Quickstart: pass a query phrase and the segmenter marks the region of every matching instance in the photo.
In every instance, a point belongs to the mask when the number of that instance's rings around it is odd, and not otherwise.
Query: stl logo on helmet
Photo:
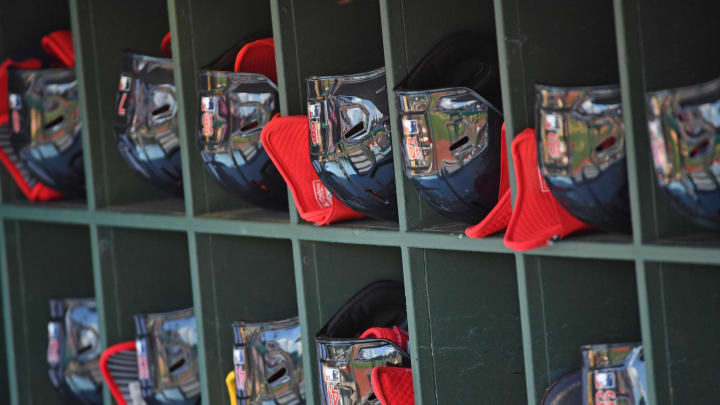
[[[551,158],[556,159],[562,157],[562,146],[559,133],[555,132],[547,132],[547,149],[548,153]]]
[[[616,391],[609,390],[605,391],[597,391],[595,397],[595,401],[596,405],[617,405],[616,396]]]
[[[322,208],[328,208],[332,207],[332,196],[328,189],[324,186],[320,180],[313,180],[313,189],[315,198],[318,205]]]
[[[409,160],[416,160],[421,158],[419,148],[416,137],[412,136],[408,136],[406,139],[406,149]]]
[[[246,376],[246,372],[239,367],[235,367],[236,384],[236,388],[240,390],[245,390]]]
[[[47,358],[48,363],[54,364],[60,362],[59,353],[59,343],[58,338],[54,337],[49,340]]]
[[[213,135],[214,131],[213,124],[213,114],[209,112],[204,112],[201,117],[202,129],[202,133],[205,138],[209,143],[209,137]]]
[[[146,380],[150,379],[149,366],[147,356],[147,350],[146,345],[144,341],[139,338],[136,342],[136,347],[138,367],[138,378],[142,380]]]
[[[310,131],[310,137],[312,145],[319,145],[320,143],[320,131],[319,127],[320,127],[319,121],[315,120],[311,120],[309,125]]]
[[[328,399],[329,405],[338,405],[339,403],[340,396],[340,392],[338,387],[334,385],[329,385],[327,386],[328,390]]]

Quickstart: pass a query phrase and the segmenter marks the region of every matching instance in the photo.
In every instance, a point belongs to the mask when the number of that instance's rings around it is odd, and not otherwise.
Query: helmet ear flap
[[[582,404],[582,384],[581,371],[580,370],[564,375],[554,382],[545,392],[540,403],[542,405],[571,405]]]

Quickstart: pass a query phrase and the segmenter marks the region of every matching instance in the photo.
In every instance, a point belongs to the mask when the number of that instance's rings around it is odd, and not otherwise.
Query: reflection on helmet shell
[[[698,85],[650,93],[648,97],[649,115],[649,130],[655,170],[659,185],[670,195],[671,201],[678,211],[694,222],[709,229],[720,230],[720,78]]]
[[[48,186],[69,195],[82,193],[84,189],[84,171],[82,157],[82,148],[80,111],[77,99],[77,84],[74,68],[58,68],[56,69],[33,70],[13,69],[9,76],[9,106],[12,132],[11,141],[13,147],[35,176]]]
[[[396,217],[397,211],[385,72],[383,68],[367,73],[342,76],[316,76],[307,79],[308,93],[308,108],[310,147],[310,159],[320,179],[330,192],[344,204],[357,211],[375,218],[392,219]]]
[[[496,204],[499,192],[502,113],[477,94],[468,88],[448,88],[423,91],[396,91],[399,110],[402,119],[403,137],[404,172],[425,202],[442,214],[454,220],[470,223],[476,223],[483,219]]]
[[[536,133],[538,137],[538,160],[540,169],[553,195],[568,212],[584,222],[598,228],[610,231],[630,232],[631,227],[625,156],[625,134],[619,86],[575,87],[571,88],[536,86],[537,96]]]
[[[593,402],[585,401],[586,404],[592,403],[597,404],[614,402],[619,404],[638,405],[648,404],[646,376],[642,345],[637,343],[629,343],[627,344],[592,345],[582,346],[583,368],[582,373],[583,399],[593,398]]]
[[[236,380],[236,394],[239,402],[248,405],[281,404],[286,405],[305,404],[305,390],[302,360],[301,332],[298,317],[289,319],[271,322],[254,323],[238,322],[233,324],[235,342],[233,354]]]
[[[180,195],[182,191],[181,169],[177,120],[177,105],[175,95],[172,60],[130,53],[126,53],[124,57],[116,103],[116,112],[114,126],[121,155],[131,167],[152,182],[169,192]]]
[[[263,127],[279,111],[277,89],[274,83],[261,74],[214,71],[201,71],[200,76],[200,112],[198,122],[198,143],[203,160],[211,175],[225,188],[236,193],[244,199],[259,206],[276,209],[287,209],[287,191],[285,183],[262,146],[260,136]]]
[[[141,392],[143,397],[148,404],[196,405],[200,403],[200,390],[199,371],[197,361],[197,334],[194,313],[192,309],[188,309],[173,312],[141,315],[135,315],[135,321],[137,336],[136,346],[137,350]]]
[[[359,405],[377,405],[381,403],[374,394],[371,384],[372,368],[380,366],[399,366],[408,367],[410,363],[408,354],[392,342],[384,339],[342,339],[323,337],[316,337],[317,341],[323,404],[328,405],[338,404]]]
[[[48,326],[49,338],[47,357],[50,368],[49,373],[52,383],[64,398],[74,403],[86,405],[102,404],[102,377],[99,366],[99,360],[102,353],[98,325],[98,317],[94,299],[63,299],[50,301],[51,320]]]

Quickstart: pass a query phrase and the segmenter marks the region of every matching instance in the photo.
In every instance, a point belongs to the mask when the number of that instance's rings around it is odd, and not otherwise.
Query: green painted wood
[[[423,250],[421,268],[413,268],[412,271],[424,272],[425,281],[419,292],[426,291],[430,336],[430,340],[426,342],[427,334],[418,335],[415,341],[422,353],[426,351],[431,355],[434,378],[434,396],[422,398],[427,403],[462,403],[469,398],[480,398],[489,403],[521,404],[526,402],[521,327],[517,293],[518,289],[515,271],[515,259],[513,255],[468,253],[456,251]]]
[[[233,335],[231,325],[233,321],[243,321],[260,322],[286,319],[298,315],[291,241],[287,240],[236,237],[206,234],[196,234],[198,268],[196,294],[202,307],[202,327],[204,334],[205,363],[200,365],[207,371],[207,389],[204,393],[203,402],[207,404],[217,404],[226,402],[227,392],[224,382],[225,375],[233,369],[232,353]]]
[[[112,122],[115,112],[115,100],[123,51],[128,50],[152,55],[161,56],[160,41],[168,31],[167,9],[164,2],[134,0],[122,3],[122,8],[113,3],[84,0],[71,0],[71,7],[78,71],[82,76],[79,82],[79,94],[81,105],[84,133],[84,156],[87,170],[93,174],[89,179],[94,183],[88,188],[93,192],[94,206],[100,209],[125,205],[140,204],[129,209],[141,212],[184,213],[183,203],[173,202],[174,197],[160,190],[129,168],[118,152]],[[146,205],[142,203],[166,199],[164,204]]]
[[[4,322],[0,322],[0,402],[5,403],[10,403],[10,395],[9,391],[7,367],[8,361],[8,357],[6,354],[7,348],[5,340],[5,331]],[[0,278],[0,297],[3,295],[3,285],[2,278]]]
[[[5,221],[5,251],[7,256],[3,278],[4,312],[8,352],[12,351],[13,355],[9,359],[8,370],[11,375],[11,404],[16,405],[37,405],[60,404],[60,400],[47,375],[46,349],[47,345],[47,324],[49,320],[49,298],[82,298],[94,296],[89,236],[87,227],[80,226],[52,225],[34,222]]]
[[[193,306],[187,239],[183,232],[154,231],[122,228],[99,227],[98,234],[99,263],[103,278],[98,295],[102,294],[104,306],[105,330],[101,331],[109,345],[136,338],[133,316],[137,314],[173,311]]]
[[[304,332],[309,331],[303,337],[303,351],[305,359],[317,359],[317,352],[314,340],[315,333],[320,330],[333,314],[350,298],[362,288],[374,281],[381,280],[392,280],[403,281],[401,249],[391,247],[363,246],[344,244],[301,241],[298,245],[301,263],[300,275],[295,279],[303,283],[302,287],[305,292],[305,301],[297,304],[304,307],[306,316]],[[320,403],[319,388],[317,377],[317,362],[305,360],[305,378],[312,381],[307,392],[308,399],[313,398],[316,404]]]
[[[526,367],[533,375],[532,384],[528,388],[538,401],[547,387],[559,377],[580,367],[581,361],[579,346],[588,344],[641,341],[636,280],[634,272],[634,262],[599,260],[584,260],[524,255],[525,290],[519,293],[527,295],[529,332],[533,365],[532,371]]]
[[[646,242],[661,239],[683,240],[703,231],[691,224],[671,207],[667,195],[656,184],[652,160],[646,116],[646,92],[699,83],[715,78],[720,70],[720,56],[713,52],[704,52],[705,49],[716,49],[720,44],[720,29],[713,18],[720,13],[720,3],[696,1],[679,4],[664,0],[616,0],[615,5],[616,19],[626,131],[632,135],[627,150],[634,153],[628,167],[631,178],[637,185],[637,190],[631,190],[632,203],[640,207],[640,214],[636,220],[641,230],[642,241]]]
[[[720,275],[718,266],[705,266],[651,262],[645,262],[645,271],[648,290],[651,354],[653,360],[652,369],[654,376],[656,401],[657,405],[688,403],[713,403],[720,393],[720,388],[713,377],[717,371],[717,365],[720,360],[720,347],[717,343],[720,338],[720,327],[717,322],[720,311]]]
[[[432,334],[430,316],[430,303],[428,295],[427,274],[427,268],[425,264],[425,249],[411,249],[405,247],[401,249],[402,254],[404,283],[406,290],[406,303],[408,315],[408,331],[411,337],[408,349],[411,361],[415,399],[417,405],[436,403],[436,381],[435,368],[432,347]]]

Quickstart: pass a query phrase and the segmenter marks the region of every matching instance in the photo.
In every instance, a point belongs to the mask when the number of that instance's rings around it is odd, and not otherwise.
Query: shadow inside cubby
[[[720,316],[720,267],[675,263],[646,262],[645,265],[652,346],[653,372],[658,403],[670,403],[681,401],[688,403],[707,404],[714,403],[720,392],[720,387],[716,382],[717,365],[720,361],[720,347],[717,343],[720,338],[720,328],[717,321]]]
[[[146,313],[168,312],[193,307],[193,297],[192,293],[187,236],[184,232],[176,232],[108,227],[98,227],[98,243],[100,259],[99,285],[101,289],[98,294],[103,303],[105,323],[105,337],[109,345],[128,340],[134,340],[136,335],[133,319],[134,315]]]
[[[580,368],[582,364],[580,349],[581,345],[610,343],[641,342],[641,337],[637,287],[634,262],[620,261],[545,257],[526,255],[523,259],[526,290],[519,293],[527,296],[528,313],[533,364],[533,377],[537,399],[541,398],[545,389],[562,376]]]
[[[526,403],[523,350],[515,256],[511,254],[492,254],[426,249],[410,249],[410,266],[417,336],[412,336],[413,344],[417,347],[420,363],[412,368],[420,373],[420,381],[416,383],[426,400],[431,398],[438,403],[462,403],[469,398],[480,398],[489,403]],[[461,381],[473,381],[473,384],[457,384]]]
[[[205,368],[207,372],[209,403],[223,403],[227,397],[225,386],[213,382],[223,381],[227,373],[233,369],[233,334],[232,323],[236,321],[261,322],[284,320],[298,315],[292,248],[290,240],[241,237],[207,234],[197,234],[198,284],[195,288],[199,294],[204,338]]]
[[[314,395],[316,403],[320,403],[317,362],[317,353],[315,341],[316,334],[340,308],[345,303],[361,289],[374,281],[385,280],[403,281],[402,258],[400,248],[319,242],[301,241],[298,261],[302,262],[298,283],[303,292],[304,304],[304,316],[307,321],[302,332],[307,332],[307,336],[303,336],[305,371],[306,386],[308,391],[308,396]]]
[[[50,316],[49,300],[56,298],[90,298],[95,297],[89,230],[86,226],[64,225],[36,222],[14,221],[7,220],[4,224],[7,259],[7,273],[3,279],[2,294],[8,306],[4,308],[7,344],[13,355],[7,364],[9,373],[13,375],[14,391],[18,394],[17,402],[23,404],[61,404],[61,398],[48,377],[47,349],[48,345],[48,324]],[[102,325],[102,314],[99,314],[100,321]]]

